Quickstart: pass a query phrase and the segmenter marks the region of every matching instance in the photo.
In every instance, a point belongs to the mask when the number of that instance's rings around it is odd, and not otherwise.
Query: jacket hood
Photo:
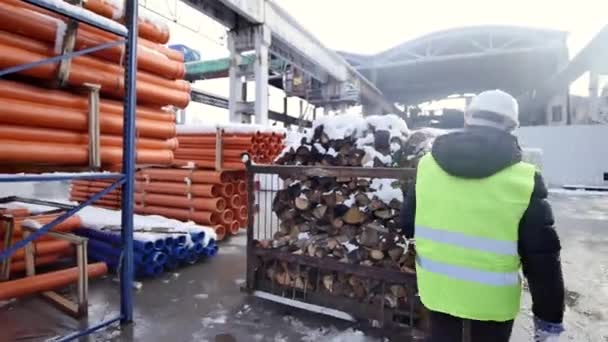
[[[466,127],[468,128],[437,137],[432,148],[432,155],[442,169],[451,175],[463,178],[485,178],[521,161],[521,151],[516,137],[504,131],[486,127]]]

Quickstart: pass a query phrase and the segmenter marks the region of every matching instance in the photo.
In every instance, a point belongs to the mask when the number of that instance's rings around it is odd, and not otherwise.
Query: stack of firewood
[[[343,263],[361,265],[411,273],[415,272],[415,247],[403,236],[399,222],[399,213],[406,184],[398,180],[385,179],[294,175],[283,180],[284,188],[278,191],[272,203],[272,210],[280,220],[278,231],[269,239],[258,241],[258,246],[311,257],[330,259]],[[303,137],[298,146],[289,146],[277,160],[277,164],[320,166],[370,167],[409,167],[419,152],[417,148],[408,144],[410,134],[404,121],[394,116],[366,118],[346,115],[333,118],[323,118],[323,122],[317,122],[308,136]],[[325,272],[319,275],[305,268],[285,263],[273,263],[265,269],[267,278],[284,286],[327,292],[361,300],[374,301],[381,297],[389,307],[393,307],[406,300],[406,290],[403,284],[388,284],[384,293],[378,289],[380,282],[370,280],[339,272]]]
[[[285,179],[286,188],[277,192],[272,205],[272,210],[279,217],[280,225],[272,240],[260,241],[263,248],[277,248],[289,252],[321,258],[329,257],[344,262],[407,271],[412,271],[413,259],[405,252],[410,251],[398,224],[398,219],[401,202],[400,182],[379,179],[316,177]]]

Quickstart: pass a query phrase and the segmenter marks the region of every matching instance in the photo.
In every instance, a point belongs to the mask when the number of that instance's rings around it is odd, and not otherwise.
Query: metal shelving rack
[[[63,16],[76,22],[82,22],[111,33],[118,35],[121,39],[82,50],[68,53],[39,61],[1,70],[0,77],[38,66],[47,63],[53,63],[112,47],[121,44],[125,44],[125,92],[123,138],[123,166],[122,173],[104,173],[98,172],[67,174],[11,175],[0,175],[0,183],[60,181],[78,179],[115,179],[114,183],[79,205],[74,207],[22,240],[0,253],[0,261],[4,260],[16,251],[35,239],[45,234],[55,226],[113,190],[122,186],[122,231],[121,236],[123,244],[122,263],[120,270],[120,314],[116,317],[91,325],[87,329],[64,336],[58,341],[69,341],[89,334],[104,327],[119,321],[124,325],[133,321],[133,309],[132,286],[134,277],[133,256],[133,196],[135,161],[135,124],[138,18],[138,0],[125,0],[125,14],[126,30],[117,30],[115,25],[109,24],[107,19],[97,15],[83,12],[79,7],[69,6],[49,0],[22,0],[25,2],[42,8]]]

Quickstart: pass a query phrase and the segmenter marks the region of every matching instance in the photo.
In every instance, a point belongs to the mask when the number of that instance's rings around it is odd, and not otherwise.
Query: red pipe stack
[[[177,169],[150,168],[138,171],[136,175],[135,192],[135,213],[149,215],[159,215],[183,221],[194,221],[195,223],[215,228],[219,241],[227,235],[234,235],[238,233],[239,228],[245,228],[247,223],[247,195],[246,176],[244,171],[220,171]],[[82,202],[111,184],[111,181],[95,180],[97,181],[75,180],[71,183],[70,200]],[[110,209],[119,209],[121,201],[120,190],[116,189],[93,204]]]
[[[254,163],[266,164],[271,163],[280,154],[284,147],[283,142],[286,134],[278,132],[264,132],[256,131],[245,133],[231,131],[228,127],[214,133],[203,132],[199,133],[178,133],[177,137],[179,145],[175,152],[175,163],[179,166],[194,166],[202,168],[215,168],[216,164],[216,142],[218,139],[217,134],[220,134],[222,149],[221,162],[222,169],[244,170],[244,165],[241,159],[242,153],[248,153]]]
[[[0,80],[0,164],[79,166],[88,166],[88,92],[82,87],[86,84],[100,85],[100,152],[102,165],[107,168],[122,163],[122,140],[124,81],[124,44],[90,54],[73,58],[62,90],[51,89],[57,84],[59,63],[48,63],[12,75],[13,80]],[[140,19],[137,84],[137,147],[136,160],[137,164],[172,165],[174,160],[173,151],[177,148],[175,115],[161,108],[171,105],[183,108],[189,103],[190,84],[183,80],[185,72],[182,54],[164,47],[170,37],[168,29]],[[0,70],[58,55],[64,37],[66,18],[18,0],[1,0],[0,5]],[[76,32],[75,47],[76,51],[116,40],[120,38],[81,22]],[[105,0],[89,0],[84,3],[85,8],[112,19],[118,10]]]

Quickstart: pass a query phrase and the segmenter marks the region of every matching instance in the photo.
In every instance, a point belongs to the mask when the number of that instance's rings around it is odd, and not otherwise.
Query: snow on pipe
[[[61,46],[63,39],[62,35],[65,29],[65,23],[47,14],[38,13],[23,8],[19,8],[6,4],[0,4],[0,29],[13,32],[17,32],[30,38],[50,43],[56,44],[56,48]],[[183,63],[170,60],[139,44],[138,49],[138,68],[160,75],[169,79],[179,79],[185,76],[185,67]],[[110,38],[96,33],[92,30],[80,26],[76,36],[75,49],[80,50],[112,41],[116,38]],[[95,56],[118,64],[124,52],[124,46],[120,45],[92,53]]]
[[[107,232],[103,232],[98,230],[86,228],[80,228],[75,231],[76,234],[90,238],[100,240],[112,244],[120,246],[122,242],[120,235]],[[145,253],[150,253],[155,248],[154,241],[144,241],[134,240],[134,248],[141,251]]]

